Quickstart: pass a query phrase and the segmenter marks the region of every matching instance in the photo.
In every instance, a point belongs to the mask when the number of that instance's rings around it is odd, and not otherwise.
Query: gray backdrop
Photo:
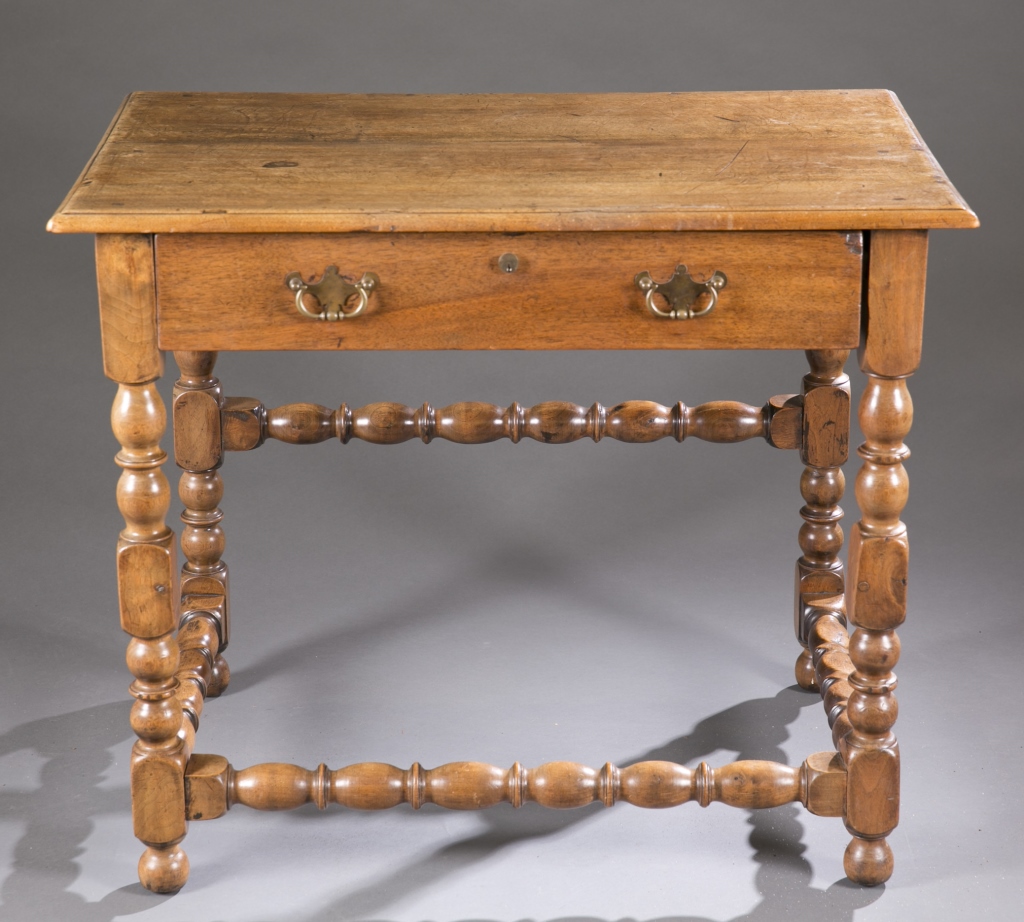
[[[462,920],[575,919],[1017,919],[1022,895],[1020,647],[1020,341],[1022,7],[1011,0],[616,2],[72,2],[5,0],[0,7],[3,333],[3,655],[0,763],[0,919]],[[843,826],[787,807],[753,815],[730,808],[491,813],[257,814],[240,809],[216,823],[193,824],[187,842],[193,877],[178,897],[155,897],[134,884],[139,845],[131,838],[126,768],[131,739],[111,550],[119,527],[107,410],[115,389],[101,374],[90,239],[46,236],[43,226],[88,157],[122,97],[131,90],[484,91],[634,91],[884,87],[895,89],[949,175],[983,220],[981,231],[933,233],[924,366],[911,383],[916,409],[908,518],[913,541],[911,604],[899,674],[905,780],[903,822],[892,838],[898,869],[887,887],[865,891],[842,882]],[[267,447],[226,464],[228,553],[233,571],[232,688],[205,713],[198,750],[223,753],[238,767],[260,761],[440,763],[451,760],[626,762],[648,756],[720,764],[737,756],[798,761],[830,743],[820,703],[792,688],[791,569],[796,550],[799,463],[764,446],[586,444],[550,449],[535,444]],[[228,392],[279,402],[455,401],[762,399],[800,387],[802,355],[504,355],[223,355],[218,367]]]

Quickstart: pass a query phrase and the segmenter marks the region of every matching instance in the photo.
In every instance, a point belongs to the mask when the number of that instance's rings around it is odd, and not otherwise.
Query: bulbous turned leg
[[[173,587],[175,583],[174,534],[164,523],[171,491],[161,468],[166,456],[158,444],[166,423],[165,410],[154,383],[120,385],[111,416],[112,428],[122,447],[116,459],[123,470],[117,488],[117,503],[126,523],[119,540],[117,554],[119,599],[122,628],[132,636],[125,659],[134,679],[130,690],[135,699],[129,720],[138,739],[133,747],[130,770],[133,824],[136,836],[148,846],[139,865],[140,880],[147,888],[165,893],[182,887],[188,876],[188,862],[179,844],[185,836],[184,773],[191,736],[177,697],[179,650],[176,634],[177,606]]]
[[[836,742],[847,766],[847,793],[843,820],[853,838],[846,852],[845,866],[852,881],[876,886],[890,877],[894,863],[886,839],[899,822],[900,780],[900,752],[893,730],[897,715],[895,667],[899,659],[900,645],[896,630],[905,620],[909,548],[906,528],[900,517],[908,497],[909,482],[903,463],[910,454],[904,443],[914,415],[906,380],[920,364],[927,257],[927,232],[922,230],[870,232],[869,259],[865,295],[864,338],[857,358],[868,382],[860,400],[859,419],[865,440],[857,452],[864,461],[856,479],[856,494],[862,517],[852,530],[849,551],[849,589],[846,596],[847,612],[853,631],[849,640],[849,657],[853,667],[848,679],[850,690],[845,716],[850,729]]]
[[[851,690],[847,710],[851,729],[843,742],[849,774],[845,823],[854,837],[846,853],[845,866],[851,879],[870,886],[887,881],[893,870],[892,852],[884,839],[898,823],[900,776],[899,749],[892,729],[898,714],[893,670],[899,660],[900,644],[895,628],[905,619],[908,548],[906,528],[899,518],[908,496],[908,478],[902,462],[910,454],[902,442],[912,423],[912,406],[905,379],[870,375],[860,406],[859,420],[866,439],[858,451],[864,461],[857,478],[856,491],[862,517],[853,530],[850,551],[851,591],[848,598],[849,615],[855,629],[850,639],[849,653],[854,669],[849,679]]]
[[[841,617],[844,576],[839,554],[843,547],[842,510],[838,505],[843,496],[845,481],[841,466],[847,460],[850,407],[850,380],[842,370],[849,352],[845,350],[813,350],[806,353],[811,370],[803,379],[803,427],[801,458],[805,467],[799,484],[804,503],[799,513],[804,521],[799,533],[799,543],[802,553],[796,565],[795,610],[795,631],[802,648],[794,668],[796,682],[804,690],[818,690],[813,652],[807,647],[816,609],[827,608]]]
[[[182,472],[179,482],[179,496],[183,504],[181,546],[185,559],[181,575],[182,617],[184,624],[195,614],[204,614],[216,627],[216,634],[193,645],[197,654],[190,657],[192,687],[181,700],[197,724],[204,699],[221,695],[230,682],[230,671],[222,652],[229,640],[229,592],[227,567],[222,558],[225,544],[220,503],[223,496],[223,484],[219,471],[223,458],[221,411],[223,400],[220,382],[213,374],[216,352],[175,352],[180,375],[174,390],[175,459]],[[203,662],[196,661],[198,653],[202,654]]]

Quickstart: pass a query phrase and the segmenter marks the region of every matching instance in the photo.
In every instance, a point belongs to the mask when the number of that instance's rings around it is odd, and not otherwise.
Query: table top
[[[100,146],[48,226],[51,231],[109,233],[429,231],[518,232],[578,230],[774,230],[974,227],[978,220],[948,180],[893,94],[885,90],[623,94],[467,95],[341,95],[135,92],[125,100]]]

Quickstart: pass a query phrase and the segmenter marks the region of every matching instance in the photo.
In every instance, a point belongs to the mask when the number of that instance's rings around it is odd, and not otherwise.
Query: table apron
[[[863,250],[859,232],[812,231],[808,232],[550,233],[518,234],[432,233],[272,234],[175,234],[156,237],[158,337],[161,350],[223,350],[760,349],[855,348],[859,341]],[[311,282],[332,265],[353,282],[370,271],[380,278],[362,315],[331,322],[302,316],[284,279],[292,272]],[[703,281],[720,271],[728,278],[714,311],[689,320],[653,316],[634,278],[645,270],[658,282],[668,281],[677,265],[686,265],[693,278]]]

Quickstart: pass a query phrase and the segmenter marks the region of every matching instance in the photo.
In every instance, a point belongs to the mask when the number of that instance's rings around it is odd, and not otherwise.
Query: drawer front
[[[527,234],[410,234],[159,235],[156,246],[159,344],[169,350],[628,349],[853,348],[858,344],[862,256],[859,235],[833,232],[684,232],[678,233],[564,232]],[[301,315],[284,278],[295,271],[307,280],[319,279],[329,264],[352,281],[371,271],[380,278],[364,313],[356,317],[329,322]],[[686,321],[657,317],[648,310],[634,277],[646,269],[657,283],[669,280],[677,264],[685,264],[694,278],[704,280],[718,270],[728,277],[713,311]],[[505,253],[517,257],[516,271],[509,272],[498,262]]]

